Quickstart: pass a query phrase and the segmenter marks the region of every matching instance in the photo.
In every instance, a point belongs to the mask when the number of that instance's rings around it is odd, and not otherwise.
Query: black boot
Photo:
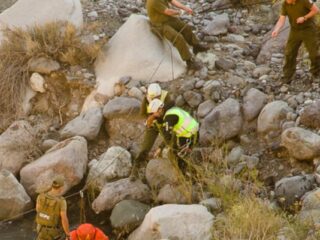
[[[200,62],[193,60],[195,59],[189,59],[191,60],[187,60],[186,63],[189,71],[190,70],[194,70],[196,71],[201,69],[202,68],[202,64]]]
[[[207,45],[201,44],[197,44],[193,46],[193,52],[195,55],[200,52],[204,52],[209,50],[211,48]]]

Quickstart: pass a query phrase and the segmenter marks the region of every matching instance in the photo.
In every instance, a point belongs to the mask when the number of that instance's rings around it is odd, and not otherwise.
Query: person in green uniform
[[[198,69],[202,66],[197,62],[195,61],[191,54],[189,50],[188,44],[193,47],[193,53],[196,54],[203,51],[207,51],[208,47],[202,44],[200,44],[198,39],[192,31],[192,27],[178,18],[180,11],[170,8],[169,3],[176,7],[185,11],[186,13],[191,14],[193,13],[192,9],[184,5],[177,0],[147,0],[146,5],[147,12],[148,14],[153,31],[159,34],[167,39],[176,47],[179,52],[181,57],[186,63],[189,69]]]
[[[60,240],[69,239],[70,235],[69,232],[69,223],[67,215],[67,207],[66,200],[61,196],[64,184],[64,180],[62,176],[58,176],[53,180],[51,190],[45,193],[42,193],[38,195],[36,203],[36,208],[37,216],[36,214],[37,232],[37,240]]]
[[[139,151],[137,155],[133,161],[133,165],[130,177],[130,180],[134,181],[138,176],[138,170],[141,164],[146,158],[148,154],[153,146],[158,136],[159,132],[156,126],[154,125],[155,117],[153,114],[150,104],[151,101],[155,99],[160,99],[164,103],[164,107],[166,110],[174,106],[175,103],[173,97],[165,90],[161,89],[160,85],[156,83],[153,83],[148,86],[147,93],[142,102],[140,110],[140,115],[147,118],[146,123],[146,128],[143,141],[140,147]]]
[[[185,156],[191,153],[193,146],[197,143],[198,139],[199,124],[189,113],[182,109],[178,107],[173,107],[167,110],[165,109],[162,101],[158,99],[154,99],[150,104],[152,108],[151,109],[156,119],[156,125],[164,141],[165,145],[169,147],[169,157],[171,161],[175,161],[181,169],[185,166],[185,162],[182,160]]]
[[[320,64],[319,41],[317,33],[318,30],[315,23],[314,17],[319,11],[318,7],[310,0],[285,0],[282,5],[281,13],[279,18],[272,33],[272,37],[276,37],[279,33],[280,29],[284,26],[285,22],[286,16],[288,16],[290,25],[291,27],[289,36],[287,42],[285,52],[285,63],[283,69],[283,75],[280,80],[284,83],[290,83],[293,79],[295,73],[296,67],[296,60],[299,48],[303,42],[309,54],[309,57],[311,61],[311,67],[310,71],[314,78],[318,78],[320,74]]]

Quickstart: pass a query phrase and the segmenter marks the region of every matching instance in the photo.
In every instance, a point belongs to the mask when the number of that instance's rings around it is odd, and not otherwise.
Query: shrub
[[[12,120],[22,114],[21,104],[27,88],[30,76],[28,65],[29,60],[33,58],[44,57],[55,60],[62,63],[63,67],[67,67],[73,65],[80,65],[84,67],[90,67],[98,54],[100,48],[100,44],[91,44],[83,42],[83,32],[79,32],[72,24],[65,22],[53,22],[41,26],[37,26],[24,30],[20,28],[12,29],[5,29],[3,32],[3,40],[0,46],[0,118],[0,130],[8,124]]]
[[[273,210],[268,208],[264,203],[257,199],[252,197],[239,198],[239,202],[235,204],[228,210],[223,218],[218,219],[214,228],[219,230],[217,231],[214,230],[214,239],[258,240],[277,239],[277,235],[279,231],[285,222],[283,218]]]

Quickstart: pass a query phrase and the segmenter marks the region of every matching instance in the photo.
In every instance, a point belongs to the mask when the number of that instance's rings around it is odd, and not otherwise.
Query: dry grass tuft
[[[23,30],[19,28],[15,29],[7,29],[3,31],[4,38],[0,48],[0,119],[1,117],[0,129],[7,125],[7,123],[19,116],[22,112],[21,103],[25,94],[28,84],[30,75],[28,67],[28,63],[31,58],[46,57],[60,62],[65,67],[72,65],[80,65],[85,67],[91,66],[99,52],[101,46],[98,44],[90,44],[83,42],[83,35],[72,24],[65,22],[53,22],[42,26],[38,26]]]
[[[243,240],[247,239],[256,240],[266,240],[277,239],[277,235],[284,224],[285,220],[278,214],[273,210],[268,208],[267,205],[255,198],[249,197],[240,198],[237,204],[235,204],[227,211],[226,216],[222,218],[217,221],[215,229],[219,229],[219,233],[214,231],[214,239],[234,239]]]

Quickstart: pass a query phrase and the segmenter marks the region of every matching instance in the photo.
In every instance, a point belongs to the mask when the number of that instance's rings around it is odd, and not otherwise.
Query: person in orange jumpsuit
[[[81,224],[77,229],[70,232],[70,240],[109,240],[109,239],[100,229],[95,227],[92,224],[86,223],[85,224]]]

